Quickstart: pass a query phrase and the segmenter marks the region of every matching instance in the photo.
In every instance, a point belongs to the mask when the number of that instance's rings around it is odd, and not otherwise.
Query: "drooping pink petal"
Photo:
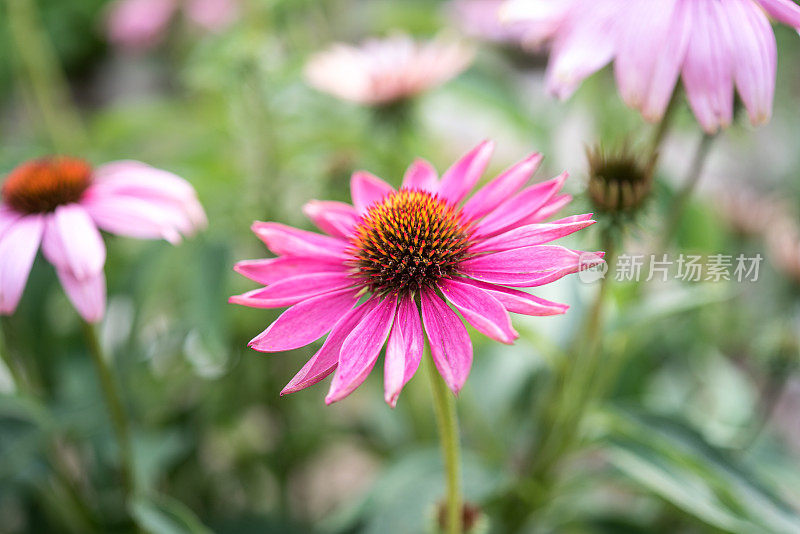
[[[310,201],[303,207],[303,211],[320,230],[334,237],[348,239],[353,233],[360,220],[360,216],[354,207],[346,203],[330,201]]]
[[[98,322],[104,317],[106,302],[106,279],[103,270],[80,279],[76,277],[69,271],[57,269],[57,275],[67,296],[83,319],[90,323]]]
[[[369,308],[363,305],[352,309],[348,312],[336,323],[320,349],[302,368],[281,392],[281,395],[293,393],[317,383],[334,371],[338,365],[340,351],[343,343],[347,337],[362,319]]]
[[[402,389],[415,373],[420,363],[424,348],[424,340],[421,321],[418,308],[412,296],[406,294],[400,300],[391,333],[388,340],[385,357],[384,379],[385,401],[394,409]]]
[[[418,158],[410,165],[404,175],[402,183],[402,188],[406,189],[433,192],[437,191],[438,181],[438,176],[434,167],[428,162],[423,159]]]
[[[749,31],[737,31],[736,38],[731,41],[732,48],[735,84],[753,124],[757,125],[767,123],[771,116],[775,86],[777,63],[777,46],[773,31],[766,16],[752,0],[733,0],[725,11],[731,28],[749,29]]]
[[[456,394],[461,390],[468,376],[472,363],[473,355],[472,344],[466,329],[461,320],[433,290],[426,288],[421,291],[421,302],[423,323],[429,340],[432,357],[437,368],[448,387]]]
[[[533,316],[548,316],[562,314],[566,312],[569,306],[553,302],[543,299],[522,291],[480,281],[465,278],[460,281],[474,286],[484,290],[500,301],[503,306],[510,312]]]
[[[572,274],[583,268],[588,268],[602,261],[600,256],[593,253],[576,251],[553,245],[539,245],[479,256],[463,261],[460,267],[461,272],[473,278],[487,282],[515,287],[533,287],[554,281],[568,274]]]
[[[306,258],[343,260],[347,258],[346,251],[348,243],[344,240],[298,229],[277,223],[267,222],[255,222],[252,226],[253,231],[275,255],[282,255]]]
[[[693,9],[693,28],[683,68],[683,79],[690,105],[698,121],[705,131],[711,134],[730,125],[733,115],[734,92],[733,87],[733,62],[730,43],[733,38],[724,11],[728,7],[723,7],[717,2],[691,2]]]
[[[365,171],[356,171],[351,178],[351,196],[356,210],[361,214],[366,213],[369,207],[383,199],[396,190],[393,187],[380,178],[372,174]]]
[[[61,205],[46,220],[46,225],[42,241],[42,251],[45,257],[55,266],[57,270],[67,272],[79,281],[94,277],[102,270],[106,259],[106,249],[102,238],[96,226],[82,206],[77,204]]]
[[[524,185],[537,170],[542,160],[542,154],[534,153],[505,171],[479,190],[464,205],[463,212],[467,220],[476,220],[491,212],[513,195]]]
[[[549,202],[562,187],[568,175],[566,172],[555,178],[523,189],[520,193],[500,204],[497,208],[483,219],[477,223],[474,236],[478,238],[492,236],[510,228],[535,213]]]
[[[438,286],[447,300],[451,302],[471,325],[479,331],[491,338],[502,343],[511,344],[520,335],[512,328],[510,316],[500,301],[490,294],[475,286],[453,279],[444,279],[439,281]]]
[[[358,300],[357,292],[351,289],[343,289],[308,299],[295,305],[288,309],[262,333],[249,342],[249,346],[260,352],[277,352],[295,349],[306,345],[318,339],[328,332],[339,319],[355,305]]]
[[[41,215],[26,215],[13,222],[0,236],[0,314],[12,314],[15,310],[23,292],[44,231],[45,221]]]
[[[772,18],[784,24],[800,29],[800,6],[791,0],[756,0]]]
[[[274,308],[291,306],[318,295],[353,286],[354,282],[352,277],[346,273],[316,273],[294,276],[274,283],[266,287],[250,291],[241,295],[236,295],[229,298],[228,302],[256,308]]]
[[[325,400],[326,404],[337,402],[353,392],[365,379],[373,367],[392,327],[397,306],[397,295],[391,295],[380,300],[377,296],[363,305],[371,308],[343,342],[339,357],[339,362],[328,394]]]
[[[450,167],[443,175],[438,187],[438,193],[440,197],[454,204],[460,203],[474,187],[486,169],[494,149],[494,143],[490,141],[483,141]]]
[[[256,282],[266,285],[288,278],[305,274],[328,273],[343,273],[347,268],[341,261],[335,260],[330,261],[326,258],[319,259],[286,256],[277,258],[238,261],[234,266],[234,271]]]
[[[571,234],[595,223],[592,219],[576,222],[535,224],[525,225],[487,239],[470,247],[470,252],[497,252],[546,243]]]
[[[4,204],[0,203],[0,238],[2,238],[3,233],[9,228],[23,215],[13,210]]]
[[[169,210],[165,210],[154,204],[135,197],[127,197],[110,194],[96,194],[82,200],[81,204],[99,228],[113,234],[143,239],[164,239],[173,244],[178,244],[181,240],[180,228],[191,228],[191,223],[185,215]]]

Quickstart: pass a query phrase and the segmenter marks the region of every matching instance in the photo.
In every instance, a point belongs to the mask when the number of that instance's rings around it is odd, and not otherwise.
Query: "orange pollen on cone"
[[[15,210],[25,213],[44,213],[51,212],[61,205],[77,202],[91,183],[92,167],[83,159],[63,156],[54,156],[32,160],[19,165],[10,173],[3,184],[1,192],[4,202]]]
[[[468,257],[472,231],[464,221],[460,209],[428,192],[404,189],[389,195],[368,210],[356,230],[352,243],[353,264],[356,274],[372,292],[382,293],[393,292],[405,293],[418,291],[423,287],[433,287],[439,279],[455,275],[460,262]]]

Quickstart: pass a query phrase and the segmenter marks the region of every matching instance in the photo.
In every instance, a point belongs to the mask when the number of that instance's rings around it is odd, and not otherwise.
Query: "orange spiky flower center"
[[[2,187],[2,198],[11,208],[24,213],[45,213],[54,211],[58,206],[79,201],[84,192],[91,183],[92,167],[82,159],[62,156],[55,156],[32,160],[19,165],[9,174]]]
[[[438,280],[455,275],[459,263],[468,257],[471,233],[469,225],[465,223],[459,208],[428,192],[404,189],[389,195],[368,210],[356,230],[352,243],[356,273],[373,293],[399,292],[406,293],[419,291],[423,287],[433,287]]]

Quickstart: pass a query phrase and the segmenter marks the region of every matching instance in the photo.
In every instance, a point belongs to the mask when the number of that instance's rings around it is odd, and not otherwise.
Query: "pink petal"
[[[391,407],[395,407],[399,396],[403,388],[415,373],[420,363],[424,348],[424,340],[419,311],[412,297],[407,295],[401,298],[392,330],[388,340],[385,357],[384,378],[385,400]]]
[[[164,209],[160,206],[136,197],[128,197],[110,194],[95,194],[81,200],[81,204],[99,228],[113,234],[143,239],[164,239],[173,244],[181,242],[181,234],[180,229],[191,228],[191,223],[186,216],[171,209]]]
[[[402,181],[402,189],[417,190],[432,192],[436,192],[438,185],[438,176],[436,171],[430,163],[422,159],[416,159],[407,170]]]
[[[571,234],[595,223],[592,219],[574,222],[541,224],[533,224],[519,227],[509,231],[487,239],[470,247],[470,252],[498,252],[511,249],[542,244]]]
[[[70,272],[57,269],[58,276],[67,296],[83,319],[91,323],[99,322],[103,318],[106,304],[106,279],[103,270],[82,279],[77,278]]]
[[[288,309],[260,335],[250,341],[249,346],[260,352],[277,352],[295,349],[306,345],[318,339],[328,332],[341,317],[353,307],[358,300],[357,292],[351,289],[343,289],[312,298],[295,305]]]
[[[351,196],[356,210],[361,214],[366,213],[369,208],[374,204],[379,202],[395,191],[394,188],[383,180],[372,174],[364,171],[356,171],[351,178]]]
[[[772,18],[784,24],[800,29],[800,6],[791,0],[756,0]]]
[[[487,167],[495,146],[492,141],[483,141],[450,167],[443,175],[438,189],[439,197],[454,204],[461,202],[473,188],[480,178]]]
[[[353,286],[354,282],[352,277],[346,273],[316,273],[300,275],[282,280],[263,288],[257,289],[243,294],[230,297],[228,302],[256,308],[273,308],[291,306],[310,298],[336,290]]]
[[[472,344],[466,329],[460,319],[432,289],[424,288],[421,294],[422,318],[429,342],[433,359],[436,367],[450,389],[457,394],[462,388],[469,374],[473,356]]]
[[[86,211],[79,204],[70,204],[57,207],[51,216],[46,218],[46,225],[42,241],[42,250],[45,257],[55,266],[57,270],[69,273],[78,280],[83,280],[94,277],[102,271],[106,258],[106,249],[100,233]]]
[[[21,217],[17,220],[0,235],[0,314],[10,314],[15,311],[23,292],[44,231],[45,221],[41,215],[29,215]]]
[[[566,312],[569,306],[549,301],[519,290],[504,287],[475,280],[465,279],[459,280],[463,283],[473,285],[484,290],[500,301],[503,306],[510,312],[533,316],[548,316],[562,314]]]
[[[349,244],[343,240],[298,229],[277,223],[267,222],[257,222],[252,225],[253,231],[275,255],[283,255],[296,257],[311,258],[326,261],[347,259],[346,250]]]
[[[513,227],[518,227],[524,225],[538,223],[548,219],[554,215],[572,201],[572,196],[568,194],[562,194],[554,197],[530,216],[514,224]]]
[[[538,168],[542,160],[541,154],[535,153],[505,171],[478,191],[464,204],[463,213],[468,220],[476,220],[491,212],[516,193],[524,183],[528,181]]]
[[[562,187],[568,175],[565,173],[555,178],[526,188],[518,194],[504,202],[492,212],[477,224],[474,238],[489,237],[512,227],[521,221],[535,213],[542,207],[547,204]]]
[[[728,17],[730,27],[748,29],[748,31],[739,31],[731,43],[733,52],[734,78],[740,96],[754,125],[767,123],[771,117],[775,85],[777,62],[777,47],[774,33],[764,13],[750,0],[734,0],[725,12]]]
[[[364,317],[343,342],[339,357],[339,363],[328,394],[325,400],[327,405],[343,399],[355,390],[365,379],[373,367],[392,327],[397,306],[397,295],[391,295],[380,301],[375,297],[363,305],[370,307]]]
[[[23,215],[0,203],[0,239],[3,236],[4,232],[12,226],[21,216]]]
[[[341,202],[325,201],[311,201],[302,208],[304,212],[320,230],[332,236],[347,239],[351,236],[359,223],[361,218],[356,210],[353,206]]]
[[[463,273],[473,278],[487,282],[515,287],[531,287],[551,282],[581,269],[590,267],[602,261],[596,254],[577,251],[554,245],[539,245],[479,256],[462,262],[460,268]]]
[[[340,351],[343,343],[347,337],[362,319],[365,314],[370,308],[363,305],[354,308],[345,314],[335,325],[320,349],[302,368],[281,392],[281,395],[295,392],[317,383],[334,371],[338,365]]]
[[[235,264],[234,271],[256,282],[266,285],[288,278],[306,274],[343,272],[348,268],[340,261],[328,261],[309,258],[285,257],[241,261]]]
[[[502,343],[511,344],[519,335],[512,327],[509,314],[498,299],[485,291],[472,285],[455,280],[439,280],[438,286],[447,300],[451,302],[461,313],[466,320],[479,331],[491,338]]]

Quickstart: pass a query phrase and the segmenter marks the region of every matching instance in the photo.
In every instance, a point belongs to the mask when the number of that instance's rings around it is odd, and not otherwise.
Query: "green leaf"
[[[137,524],[144,530],[150,534],[212,534],[212,531],[203,524],[190,509],[178,501],[164,496],[159,496],[155,500],[145,497],[136,497],[130,505],[130,511]]]
[[[794,510],[742,459],[707,443],[699,433],[683,423],[664,417],[632,410],[610,409],[604,413],[605,439],[611,462],[624,473],[649,490],[688,513],[711,525],[728,532],[747,534],[755,532],[790,533],[800,532],[800,515]]]

